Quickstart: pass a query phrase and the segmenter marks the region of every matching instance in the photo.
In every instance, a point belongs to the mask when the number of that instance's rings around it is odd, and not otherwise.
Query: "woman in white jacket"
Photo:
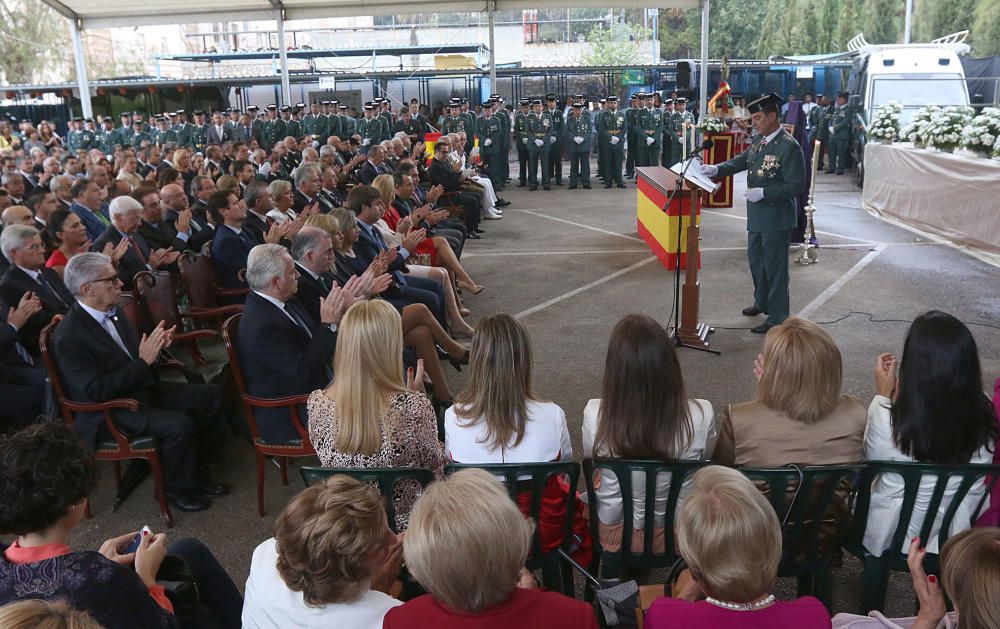
[[[870,404],[864,444],[866,460],[915,462],[951,465],[992,463],[997,431],[997,421],[990,399],[983,393],[981,370],[976,344],[968,328],[953,316],[939,311],[931,311],[915,319],[908,333],[897,379],[895,355],[880,354],[875,367],[876,395]],[[903,480],[898,474],[885,474],[874,480],[864,544],[868,551],[879,557],[888,548],[900,514],[904,492]],[[925,477],[921,482],[904,546],[896,550],[906,554],[911,537],[919,535],[936,481],[935,477]],[[985,490],[984,483],[976,483],[959,506],[952,522],[950,535],[969,528],[978,515],[977,508]],[[938,553],[937,535],[941,518],[950,506],[961,479],[957,477],[949,481],[937,513],[931,514],[936,520],[926,543],[928,552]]]

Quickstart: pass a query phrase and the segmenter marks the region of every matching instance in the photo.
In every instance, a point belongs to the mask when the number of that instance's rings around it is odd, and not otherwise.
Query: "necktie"
[[[240,239],[246,247],[248,251],[254,247],[258,243],[255,243],[249,233],[245,230],[241,230],[238,235]]]
[[[68,305],[59,294],[58,292],[49,285],[43,273],[39,272],[36,277],[40,286],[48,291],[64,309],[68,309]]]
[[[34,362],[30,354],[26,349],[19,341],[15,341],[14,345],[16,352],[23,362],[28,366],[34,366]]]
[[[293,309],[288,306],[288,304],[284,304],[284,311],[288,314],[298,327],[304,331],[312,339],[312,334],[308,327],[302,319],[295,313]]]
[[[123,351],[131,358],[133,358],[113,322],[117,319],[117,311],[113,309],[113,310],[105,314],[102,322],[102,326],[109,334],[119,348]]]
[[[323,274],[319,275],[318,279],[325,292],[328,293],[330,292],[330,288]]]
[[[95,211],[97,212],[93,212],[100,221],[106,226],[110,226],[111,224],[109,220],[99,211]]]

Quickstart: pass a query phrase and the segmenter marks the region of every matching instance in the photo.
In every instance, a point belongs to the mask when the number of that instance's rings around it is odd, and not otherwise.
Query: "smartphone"
[[[144,533],[152,536],[152,531],[148,526],[144,526],[141,530],[133,539],[121,554],[125,555],[136,552],[141,542]]]

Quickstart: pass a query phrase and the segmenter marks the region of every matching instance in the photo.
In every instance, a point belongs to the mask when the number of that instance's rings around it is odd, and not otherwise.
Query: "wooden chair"
[[[220,299],[233,299],[245,296],[250,290],[246,288],[228,289],[219,287],[215,270],[210,254],[197,254],[186,250],[178,260],[182,284],[189,301],[189,312],[192,317],[204,316],[206,318],[217,321],[217,329],[224,318],[242,311],[242,304],[220,305]]]
[[[119,296],[115,304],[116,308],[129,322],[139,335],[148,334],[155,326],[152,322],[147,312],[142,305],[134,292],[122,291]]]
[[[540,527],[536,526],[533,535],[527,568],[533,571],[541,568],[544,586],[548,589],[558,591],[569,596],[574,596],[574,580],[570,564],[563,561],[559,551],[570,554],[574,540],[573,527],[576,511],[576,487],[579,481],[580,467],[575,461],[525,464],[450,464],[444,471],[449,475],[462,469],[477,468],[502,477],[511,498],[516,504],[520,493],[526,492],[530,493],[530,504],[527,516],[533,519],[536,523],[540,521],[543,494],[553,476],[565,476],[571,490],[566,493],[565,509],[566,519],[563,525],[562,543],[559,548],[548,553],[543,553],[541,544]]]
[[[600,576],[605,579],[620,578],[624,567],[644,570],[669,567],[679,558],[673,534],[676,513],[683,484],[695,471],[710,463],[706,461],[679,461],[604,459],[587,458],[582,462],[591,513],[590,525],[594,546],[595,565],[591,566],[593,573],[599,567],[595,564],[600,560]],[[620,490],[623,518],[622,542],[619,551],[610,551],[600,546],[599,523],[597,513],[599,501],[595,479],[601,471],[607,471],[617,477]],[[642,549],[632,548],[633,533],[636,529],[634,518],[637,483],[641,483],[642,499],[645,515],[642,527],[644,537]],[[666,500],[664,521],[658,524],[653,517],[658,500]],[[661,526],[664,531],[664,551],[658,552],[653,548],[655,534]],[[657,493],[657,481],[669,474],[669,485],[664,493]]]
[[[854,480],[862,469],[861,465],[832,465],[824,466],[787,467],[778,469],[761,469],[741,468],[741,472],[756,483],[770,502],[782,524],[783,552],[778,571],[778,577],[796,577],[798,581],[798,596],[813,595],[823,602],[829,610],[832,606],[832,588],[831,565],[834,554],[838,554],[840,544],[846,535],[849,523],[849,510],[847,502]],[[837,522],[839,516],[843,516],[843,522]]]
[[[344,474],[363,482],[375,483],[381,493],[386,511],[388,524],[394,533],[399,533],[396,521],[396,512],[394,500],[394,491],[398,483],[405,481],[414,481],[424,488],[434,481],[434,476],[431,471],[417,468],[331,468],[325,467],[303,466],[299,471],[306,486],[310,486],[338,474]]]
[[[198,345],[198,340],[210,340],[219,338],[219,331],[210,329],[199,329],[197,324],[207,320],[217,320],[228,314],[233,314],[232,308],[203,309],[196,312],[181,312],[177,302],[177,291],[172,274],[164,271],[143,271],[135,275],[134,283],[141,301],[152,321],[158,322],[162,321],[167,328],[177,327],[173,337],[174,341],[187,347],[193,363],[200,366],[207,365],[209,361],[203,355]]]
[[[98,442],[94,459],[113,462],[117,485],[121,480],[121,469],[120,464],[121,460],[144,459],[149,463],[154,483],[154,495],[158,502],[161,513],[168,527],[172,527],[172,515],[166,500],[163,472],[156,439],[145,435],[129,437],[118,428],[114,420],[114,411],[122,409],[137,412],[139,407],[138,401],[131,399],[114,399],[99,403],[84,403],[71,400],[66,396],[57,363],[50,349],[55,329],[63,317],[58,314],[42,331],[39,339],[40,353],[57,400],[63,420],[72,427],[75,413],[103,413],[105,426],[111,434],[111,438]],[[86,515],[90,517],[89,502]]]
[[[843,548],[862,561],[864,568],[861,613],[884,609],[890,571],[908,572],[906,555],[901,549],[910,542],[909,530],[918,496],[926,503],[926,514],[919,528],[919,536],[922,544],[929,545],[932,531],[937,525],[938,529],[934,537],[939,551],[948,539],[953,525],[960,525],[959,530],[970,528],[984,509],[986,501],[1000,476],[1000,465],[942,465],[886,461],[870,461],[864,467],[857,482],[853,521]],[[903,498],[898,520],[888,548],[879,556],[873,555],[863,544],[869,517],[872,484],[880,475],[897,474],[904,482]],[[985,484],[984,492],[970,522],[954,522],[958,508],[972,489]],[[924,566],[928,573],[939,573],[938,554],[927,553]],[[944,500],[944,495],[950,484],[955,487],[949,503]],[[921,492],[921,482],[926,482],[929,486]]]
[[[266,457],[271,456],[276,457],[280,469],[282,484],[287,486],[287,461],[289,457],[302,457],[315,456],[315,451],[309,439],[308,433],[300,419],[298,406],[306,403],[309,395],[300,395],[277,398],[260,398],[248,394],[238,354],[238,343],[239,323],[243,314],[237,314],[227,318],[222,327],[223,339],[229,359],[234,382],[241,399],[256,455],[257,475],[257,494],[258,512],[261,517],[265,516],[264,501],[264,488]],[[294,428],[299,435],[298,439],[281,443],[269,443],[262,438],[257,427],[254,412],[255,408],[287,408]]]

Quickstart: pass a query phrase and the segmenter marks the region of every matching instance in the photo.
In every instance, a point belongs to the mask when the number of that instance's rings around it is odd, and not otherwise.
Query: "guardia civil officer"
[[[762,335],[789,316],[789,286],[788,263],[791,230],[795,228],[797,220],[796,197],[802,193],[806,185],[804,159],[801,149],[796,141],[780,124],[779,113],[782,100],[777,94],[771,93],[749,104],[748,109],[757,135],[747,150],[733,159],[716,166],[704,165],[705,173],[712,177],[723,177],[747,170],[747,206],[748,260],[754,284],[754,303],[741,312],[748,317],[767,313],[767,319],[750,330]]]

